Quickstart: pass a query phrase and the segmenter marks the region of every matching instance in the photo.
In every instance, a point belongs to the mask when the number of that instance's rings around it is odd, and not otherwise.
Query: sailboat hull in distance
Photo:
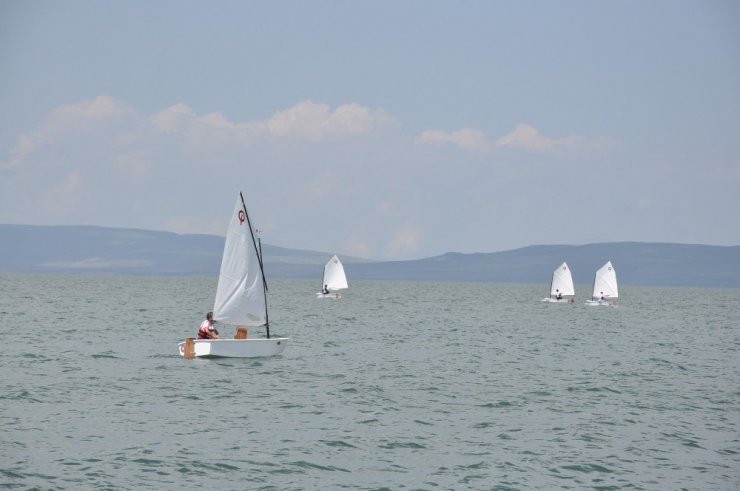
[[[260,338],[256,339],[193,339],[193,356],[198,357],[217,357],[250,358],[274,356],[282,353],[287,345],[288,338]],[[181,356],[186,356],[186,341],[178,344],[179,352]]]
[[[587,305],[594,306],[611,306],[613,307],[617,305],[617,301],[615,300],[588,300],[585,302]]]
[[[316,294],[318,298],[330,298],[337,299],[341,298],[341,294],[337,292],[333,292],[327,293],[317,292]]]
[[[550,303],[561,303],[563,304],[574,303],[574,301],[571,297],[571,299],[565,298],[558,299],[554,298],[545,298],[541,300],[543,301],[541,302]]]

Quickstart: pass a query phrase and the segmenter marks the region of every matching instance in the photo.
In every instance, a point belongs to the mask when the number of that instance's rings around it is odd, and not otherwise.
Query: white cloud
[[[63,105],[52,111],[43,126],[46,132],[53,130],[64,131],[84,130],[99,127],[102,123],[119,120],[131,116],[135,113],[134,109],[127,105],[108,96],[99,96],[93,99],[76,103]]]
[[[252,143],[262,130],[257,126],[249,124],[237,124],[230,121],[221,113],[213,112],[200,117],[188,106],[183,103],[178,103],[157,113],[151,117],[150,121],[155,132],[160,133],[184,135],[188,142],[192,145],[217,147],[227,145]]]
[[[112,153],[124,148],[124,153],[130,153],[129,149],[143,145],[157,145],[157,135],[168,134],[181,137],[192,147],[213,147],[248,146],[265,139],[284,139],[318,141],[333,140],[367,134],[392,122],[393,118],[381,110],[373,110],[356,103],[342,105],[333,110],[327,105],[305,101],[278,113],[266,120],[234,122],[216,111],[199,117],[192,108],[180,102],[150,116],[148,130],[131,106],[108,96],[99,96],[89,100],[59,106],[48,114],[36,130],[20,136],[16,144],[0,163],[0,171],[9,170],[30,161],[35,153],[45,148],[49,151],[58,153],[59,148],[82,143],[86,146],[112,144]],[[133,168],[140,177],[146,169],[142,157],[144,151],[140,149],[138,158],[127,155],[113,155],[111,159],[120,166]],[[93,134],[106,136],[92,138]],[[46,158],[47,166],[52,162]]]
[[[213,112],[199,117],[188,105],[180,102],[154,114],[148,119],[154,134],[184,134],[191,144],[217,146],[231,144],[250,144],[261,138],[293,139],[319,141],[365,135],[392,122],[393,118],[382,110],[373,110],[356,103],[341,105],[332,111],[329,105],[305,101],[290,108],[278,112],[269,119],[243,122],[232,122],[221,113]],[[20,163],[37,148],[59,133],[84,132],[99,128],[101,123],[120,120],[136,115],[133,108],[108,96],[100,96],[93,99],[72,104],[65,104],[53,110],[45,120],[38,131],[21,136],[15,148],[10,152],[8,160],[1,165],[5,168]]]
[[[526,124],[519,124],[514,131],[500,138],[496,141],[496,145],[500,147],[514,147],[532,151],[543,151],[545,152],[553,150],[559,143],[555,140],[541,135],[538,130]]]
[[[163,110],[151,117],[151,121],[155,131],[163,133],[173,133],[182,130],[191,124],[195,117],[195,113],[190,107],[183,103],[178,103]]]
[[[76,103],[62,105],[53,111],[53,115],[68,121],[72,119],[95,120],[101,120],[115,118],[131,114],[133,110],[131,107],[109,96],[102,95],[93,99]]]
[[[6,170],[22,164],[30,158],[34,152],[52,143],[65,135],[95,131],[104,131],[107,124],[121,121],[133,115],[135,111],[129,106],[108,96],[99,96],[93,99],[76,103],[62,105],[50,112],[43,120],[38,130],[21,135],[15,147],[9,152],[7,160],[0,162],[0,170]]]
[[[532,152],[553,153],[568,151],[596,149],[612,146],[616,143],[608,138],[601,138],[590,140],[580,136],[573,136],[558,138],[553,138],[542,135],[536,128],[523,123],[517,125],[514,131],[496,140],[495,145],[498,147],[508,147],[521,149]]]
[[[322,126],[326,125],[331,116],[329,110],[329,106],[315,104],[309,101],[306,101],[286,110],[279,112],[269,119],[266,124],[270,134],[277,137],[292,137],[302,139],[319,140],[326,130]]]
[[[533,152],[554,153],[569,151],[605,148],[616,145],[614,141],[606,138],[601,138],[590,140],[580,136],[572,136],[560,138],[553,138],[542,135],[536,128],[523,123],[516,126],[514,131],[498,139],[492,146],[484,132],[469,128],[464,128],[456,131],[448,132],[437,130],[426,130],[416,139],[416,143],[427,144],[451,144],[468,151],[487,152],[493,146],[500,148],[515,148]]]
[[[279,112],[265,122],[267,128],[271,136],[318,141],[326,139],[333,139],[366,134],[391,122],[392,118],[381,110],[372,111],[368,108],[355,103],[346,104],[338,107],[332,112],[329,106],[325,104],[317,104],[311,101],[304,101],[288,109]]]
[[[438,130],[428,130],[423,132],[416,140],[417,143],[430,144],[450,144],[455,145],[464,150],[486,152],[490,147],[485,134],[481,131],[468,128],[464,128],[459,130],[451,132],[446,132]]]
[[[290,108],[278,112],[269,119],[236,123],[229,120],[222,114],[215,112],[199,117],[185,104],[179,103],[152,116],[151,121],[155,131],[163,133],[185,133],[192,144],[217,146],[229,143],[248,145],[261,138],[291,139],[315,141],[321,141],[367,134],[391,122],[392,118],[381,110],[373,110],[355,103],[342,105],[332,111],[328,105],[305,101]]]

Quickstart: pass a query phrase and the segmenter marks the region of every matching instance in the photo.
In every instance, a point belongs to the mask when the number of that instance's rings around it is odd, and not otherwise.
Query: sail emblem
[[[244,223],[245,219],[245,214],[243,210],[239,210],[238,214],[238,218],[240,223],[240,226]]]

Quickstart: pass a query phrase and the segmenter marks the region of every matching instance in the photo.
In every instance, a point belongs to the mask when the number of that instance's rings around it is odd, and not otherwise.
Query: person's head
[[[212,321],[213,319],[213,314],[212,312],[208,312],[206,316],[206,317],[208,321]]]

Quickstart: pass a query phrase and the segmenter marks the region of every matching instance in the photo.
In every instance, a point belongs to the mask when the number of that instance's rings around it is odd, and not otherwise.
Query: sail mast
[[[263,275],[264,284],[265,288],[263,289],[263,293],[265,305],[265,320],[266,334],[268,339],[270,338],[269,319],[268,314],[267,303],[267,299],[266,295],[267,289],[266,280],[264,280],[264,270]],[[261,240],[262,239],[258,238],[259,254],[261,269],[262,267],[262,257]]]

